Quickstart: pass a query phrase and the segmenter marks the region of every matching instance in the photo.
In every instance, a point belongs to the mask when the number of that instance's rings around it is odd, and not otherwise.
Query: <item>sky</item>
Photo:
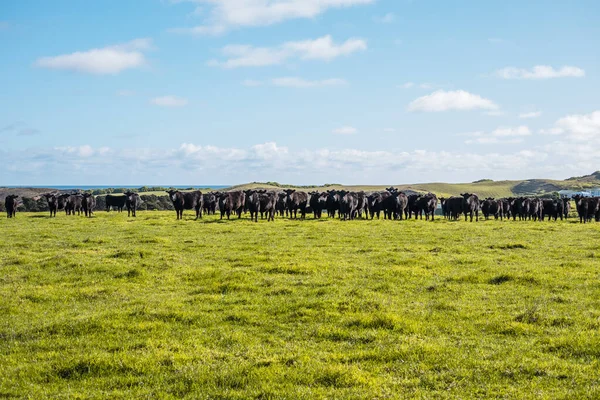
[[[200,185],[274,181],[293,184],[393,184],[427,182],[468,182],[480,179],[568,178],[600,170],[600,128],[600,3],[596,0],[551,1],[541,0],[166,0],[7,0],[0,2],[0,185]]]

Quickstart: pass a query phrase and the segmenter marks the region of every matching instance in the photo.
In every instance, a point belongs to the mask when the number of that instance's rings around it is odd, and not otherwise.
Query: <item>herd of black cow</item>
[[[321,218],[324,210],[330,218],[338,217],[344,220],[380,218],[382,212],[385,219],[397,219],[422,218],[434,220],[436,210],[440,203],[443,216],[450,220],[457,220],[464,215],[465,220],[478,221],[480,212],[486,218],[541,221],[568,218],[571,205],[571,199],[522,197],[497,199],[492,198],[480,199],[476,194],[466,193],[456,197],[438,199],[435,194],[406,194],[392,187],[382,191],[369,193],[338,190],[304,192],[291,189],[278,191],[272,190],[251,190],[203,193],[199,191],[184,192],[177,190],[167,191],[177,215],[177,219],[182,219],[184,210],[195,210],[196,219],[201,218],[203,213],[214,214],[219,210],[221,219],[235,215],[240,219],[243,212],[249,212],[252,221],[258,222],[258,214],[272,222],[276,215],[294,218],[305,218],[307,213],[313,213],[315,218]],[[47,200],[51,216],[56,216],[57,210],[64,210],[67,215],[83,214],[88,217],[92,217],[96,204],[96,198],[88,193],[48,193],[42,195]],[[106,195],[106,211],[113,209],[120,211],[126,208],[129,216],[134,216],[142,201],[138,193],[128,191],[122,196]],[[600,198],[573,196],[581,223],[600,220]],[[18,195],[8,195],[4,201],[9,219],[15,216],[18,203]]]

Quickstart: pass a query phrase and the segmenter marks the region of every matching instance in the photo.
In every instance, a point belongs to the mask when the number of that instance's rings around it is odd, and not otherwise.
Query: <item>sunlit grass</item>
[[[93,219],[63,216],[50,220],[45,214],[18,214],[14,220],[0,219],[0,367],[0,397],[163,398],[399,398],[416,397],[599,398],[600,392],[600,225],[569,222],[462,222],[388,221],[286,220],[254,223],[244,220],[221,221],[212,216],[194,222],[189,211],[185,220],[176,222],[174,212],[142,212],[136,220],[123,214],[98,212]]]

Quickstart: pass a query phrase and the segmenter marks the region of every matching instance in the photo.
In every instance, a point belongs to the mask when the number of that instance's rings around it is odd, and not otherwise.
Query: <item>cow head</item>
[[[398,191],[398,189],[393,187],[393,186],[389,188],[386,188],[386,192],[387,191],[391,193],[394,193]]]
[[[19,198],[19,196],[17,195],[7,195],[6,198],[6,200],[10,200],[8,199],[13,200]]]
[[[170,197],[171,201],[175,202],[177,198],[177,194],[180,193],[178,190],[174,190],[172,189],[165,192],[169,194],[169,199]]]
[[[283,191],[285,192],[287,196],[289,196],[293,193],[297,191],[293,189],[287,189]]]

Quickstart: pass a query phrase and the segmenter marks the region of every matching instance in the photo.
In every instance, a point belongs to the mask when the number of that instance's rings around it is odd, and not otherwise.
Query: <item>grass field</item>
[[[245,220],[220,221],[211,216],[195,222],[188,211],[186,220],[176,221],[174,212],[142,212],[135,221],[124,214],[98,212],[95,218],[18,214],[16,219],[0,218],[0,397],[59,398],[207,398],[216,399],[459,398],[600,398],[600,224],[487,221],[476,223],[437,221],[292,221],[285,219],[255,224]]]

